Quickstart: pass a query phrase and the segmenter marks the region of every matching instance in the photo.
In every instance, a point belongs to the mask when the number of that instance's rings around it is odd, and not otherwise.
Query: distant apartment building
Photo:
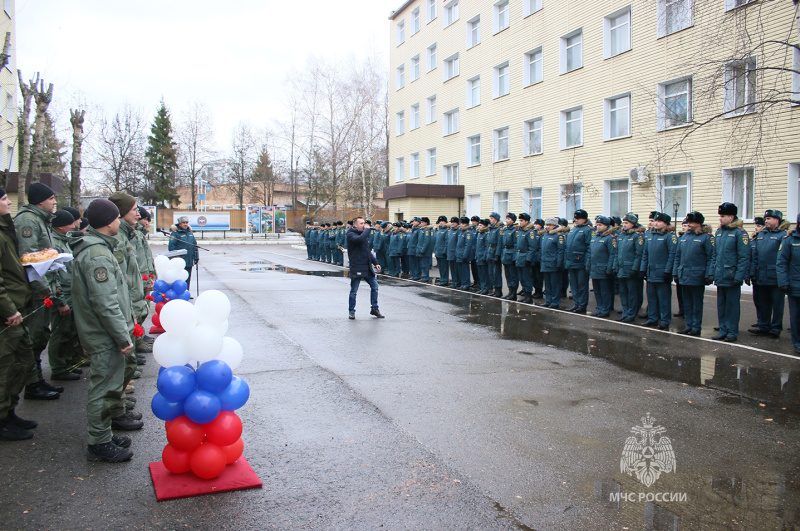
[[[739,206],[740,217],[749,222],[768,208],[779,208],[793,221],[800,207],[800,108],[790,100],[800,101],[800,51],[790,46],[800,42],[792,2],[749,2],[745,0],[639,0],[594,2],[542,0],[410,0],[390,15],[390,186],[383,190],[392,220],[417,216],[460,215],[488,217],[490,212],[528,212],[534,217],[562,216],[571,220],[574,209],[585,208],[592,217],[637,212],[644,220],[653,209],[681,218],[689,211],[699,210],[714,224],[719,203],[730,200]]]

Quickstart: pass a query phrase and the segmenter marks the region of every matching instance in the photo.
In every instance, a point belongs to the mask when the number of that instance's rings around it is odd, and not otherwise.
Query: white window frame
[[[8,17],[11,18],[12,16],[12,9],[11,0],[4,0],[4,10]]]
[[[658,100],[657,105],[657,129],[660,131],[690,126],[692,122],[693,110],[693,79],[691,75],[677,78],[659,83],[657,87]],[[686,105],[687,109],[687,121],[670,125],[669,123],[667,100],[667,87],[678,84],[679,83],[687,83],[686,95],[687,101]]]
[[[481,193],[475,193],[473,194],[468,194],[466,200],[466,216],[471,218],[473,216],[481,216],[481,210],[480,208],[481,204]],[[477,212],[472,205],[477,204]]]
[[[396,130],[395,132],[396,136],[399,136],[405,133],[405,114],[404,110],[396,112]]]
[[[419,152],[414,152],[416,153],[411,153],[410,158],[410,170],[409,179],[416,179],[420,177],[420,167]]]
[[[542,0],[523,0],[523,17],[526,17],[532,14],[537,12],[542,9]]]
[[[678,217],[692,211],[692,190],[693,174],[689,171],[673,172],[666,174],[662,174],[658,176],[656,184],[656,210],[666,213],[673,217],[674,213],[673,206],[673,201],[667,201],[667,190],[684,188],[686,189],[687,205],[681,205],[682,211],[679,208]],[[667,177],[678,176],[685,176],[688,182],[684,185],[674,186],[665,186],[665,180]]]
[[[399,90],[405,87],[405,68],[403,63],[396,68],[396,90]]]
[[[411,19],[410,17],[411,25],[411,31],[410,35],[414,35],[420,31],[420,8],[418,7],[411,12]]]
[[[529,51],[524,54],[524,59],[523,82],[525,87],[534,85],[543,81],[543,46],[539,46]],[[531,70],[534,63],[538,63],[538,67],[539,79],[535,79],[531,74],[532,74]]]
[[[661,38],[678,32],[693,26],[694,24],[694,0],[657,0],[657,37]],[[685,21],[683,25],[670,31],[668,30],[667,19],[667,15],[670,9],[675,9],[678,4],[684,4],[687,12]]]
[[[466,106],[467,110],[476,106],[480,105],[480,75],[471,78],[467,80]]]
[[[722,170],[722,202],[731,202],[737,205],[738,209],[738,216],[746,222],[753,222],[755,215],[755,180],[756,174],[754,166],[744,166],[740,167],[726,168]],[[742,204],[738,204],[734,196],[737,184],[734,180],[741,176]],[[751,172],[751,180],[746,173]]]
[[[402,45],[405,41],[405,21],[404,19],[397,22],[396,27],[396,38],[397,42],[396,46]]]
[[[510,0],[498,0],[493,6],[493,34],[495,35],[504,30],[510,27]]]
[[[433,147],[426,150],[426,176],[431,176],[437,174],[437,148]]]
[[[502,218],[500,221],[502,224],[505,219],[505,215],[510,211],[510,195],[508,190],[503,190],[501,191],[497,191],[493,193],[493,211],[499,213]],[[506,208],[500,208],[504,204]]]
[[[583,31],[582,27],[565,34],[560,39],[560,74],[565,74],[583,68]],[[580,64],[571,69],[567,69],[568,62],[567,57],[570,48],[576,47],[574,46],[580,46]],[[568,40],[580,35],[580,43],[568,45]]]
[[[752,0],[725,0],[725,11],[729,11],[740,8],[740,7],[744,7],[754,1]]]
[[[460,129],[460,116],[459,107],[443,113],[443,136],[447,136],[458,133]]]
[[[745,59],[728,63],[725,65],[724,78],[724,109],[725,117],[733,117],[757,112],[758,82],[758,61],[756,56],[752,56]],[[736,101],[739,92],[739,88],[736,81],[739,76],[734,72],[743,68],[746,78],[744,84],[745,96],[746,100],[743,105],[737,106]],[[754,76],[754,79],[750,80],[750,76]]]
[[[607,179],[603,181],[603,211],[606,216],[618,215],[621,217],[631,210],[631,184],[629,178],[621,178],[617,179]],[[626,193],[626,204],[625,211],[620,214],[614,214],[611,210],[611,195]],[[625,190],[611,190],[612,183],[620,183],[624,181],[626,185]]]
[[[493,145],[492,143],[493,162],[500,162],[510,160],[510,126],[504,126],[493,130]],[[505,149],[505,153],[502,152],[503,148]]]
[[[419,53],[411,58],[410,63],[410,82],[416,81],[420,76],[420,58]]]
[[[603,103],[604,115],[604,141],[619,140],[617,139],[628,138],[632,136],[632,101],[631,92],[627,92],[604,99]],[[613,132],[611,129],[611,117],[612,113],[621,111],[623,107],[612,109],[612,103],[621,100],[626,100],[627,108],[627,134],[617,136],[613,136]]]
[[[583,185],[582,182],[571,183],[561,184],[559,187],[559,216],[569,220],[573,219],[574,211],[582,208]],[[573,208],[569,208],[571,200]]]
[[[426,99],[426,125],[431,124],[437,121],[437,95],[432,95]]]
[[[582,146],[584,142],[584,127],[583,105],[573,107],[560,111],[560,150],[571,149]],[[573,145],[567,145],[567,114],[577,111],[581,111],[580,122],[580,143]],[[575,117],[571,117],[573,121]]]
[[[460,72],[460,62],[459,53],[457,52],[443,60],[443,83],[458,76]]]
[[[420,128],[420,114],[419,103],[414,103],[416,104],[411,105],[410,110],[409,130],[414,130]]]
[[[604,43],[604,59],[611,58],[631,50],[632,48],[632,7],[629,5],[603,17]],[[622,31],[621,27],[623,24],[612,26],[614,20],[627,14],[627,47],[622,50],[617,50],[616,53],[612,50],[612,32],[619,30]]]
[[[788,192],[787,211],[787,215],[786,219],[791,220],[795,220],[800,210],[800,159],[796,162],[789,162],[787,170],[788,185],[787,188]]]
[[[524,122],[523,140],[524,156],[530,156],[541,155],[543,152],[543,117],[540,116]],[[532,132],[537,130],[539,131],[541,141],[540,142],[541,148],[538,152],[534,152],[531,147],[530,137]]]
[[[471,19],[467,21],[466,27],[467,33],[467,40],[466,49],[469,49],[480,44],[481,40],[481,26],[480,15],[477,15]]]
[[[395,182],[400,182],[404,181],[405,175],[404,161],[404,157],[397,157],[395,160],[396,164],[395,165]]]
[[[458,185],[460,177],[459,174],[459,163],[453,163],[451,164],[443,165],[442,184],[445,185]]]
[[[427,73],[437,68],[437,43],[434,43],[426,48],[426,61]]]
[[[791,99],[795,105],[800,105],[800,49],[794,47],[793,52],[793,61],[792,84],[792,90],[793,94]],[[794,45],[800,48],[800,42]]]
[[[437,0],[427,0],[427,23],[431,22],[437,18]]]
[[[469,168],[478,166],[482,163],[481,142],[481,135],[478,134],[467,137],[466,142],[467,148],[466,167]],[[475,161],[473,156],[476,152],[477,156],[477,161]]]
[[[530,187],[528,188],[523,188],[522,195],[522,211],[530,214],[532,221],[538,218],[543,218],[543,187]],[[538,203],[538,212],[534,212],[534,202]]]
[[[446,28],[458,21],[460,17],[460,12],[459,0],[452,0],[443,6],[443,28]]]
[[[498,65],[493,68],[493,98],[495,99],[510,94],[510,68],[509,61],[506,61]]]

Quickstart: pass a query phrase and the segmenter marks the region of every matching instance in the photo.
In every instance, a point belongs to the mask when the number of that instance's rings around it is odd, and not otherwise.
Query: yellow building
[[[14,8],[15,0],[3,0],[4,9],[0,16],[0,48],[2,48],[6,35],[10,33],[10,46],[9,51],[10,57],[8,63],[0,72],[0,165],[2,169],[14,172],[18,171],[17,126],[18,116],[16,100],[18,90],[17,71],[17,56],[15,32]]]
[[[738,204],[741,218],[751,221],[769,208],[778,208],[793,222],[800,206],[800,124],[800,91],[800,52],[791,46],[800,42],[793,2],[749,2],[745,0],[638,0],[597,2],[538,0],[410,0],[390,15],[390,185],[384,192],[392,219],[455,214],[486,217],[492,212],[528,212],[534,217],[562,216],[571,220],[575,208],[585,208],[592,219],[597,215],[621,215],[632,210],[644,218],[654,209],[681,218],[689,211],[699,210],[716,226],[717,206],[725,200]]]

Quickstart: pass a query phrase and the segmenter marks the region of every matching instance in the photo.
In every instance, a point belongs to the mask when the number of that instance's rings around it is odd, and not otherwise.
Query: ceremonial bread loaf
[[[21,263],[24,265],[43,262],[57,258],[59,253],[55,249],[50,248],[40,251],[36,252],[26,253],[21,256]]]

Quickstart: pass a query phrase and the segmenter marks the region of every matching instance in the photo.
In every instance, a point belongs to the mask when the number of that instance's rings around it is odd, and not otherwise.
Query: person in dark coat
[[[791,335],[795,355],[800,357],[800,215],[798,215],[796,228],[787,234],[779,248],[776,268],[777,282],[780,290],[787,295],[789,308]]]
[[[347,238],[350,270],[349,274],[351,282],[351,287],[349,297],[349,319],[355,319],[356,299],[357,293],[361,280],[365,280],[370,286],[371,290],[370,299],[371,307],[370,314],[378,318],[384,318],[378,308],[378,285],[375,272],[381,272],[381,267],[369,248],[370,228],[365,228],[365,220],[361,217],[356,217],[352,227],[348,229]]]
[[[189,218],[185,216],[178,217],[177,227],[177,231],[170,235],[168,247],[169,251],[185,249],[187,253],[182,257],[185,262],[185,270],[188,272],[187,285],[189,285],[191,279],[192,267],[199,262],[199,254],[196,240],[189,225]]]
[[[778,338],[782,330],[784,311],[784,293],[778,288],[776,268],[779,247],[786,236],[789,222],[783,222],[783,213],[779,210],[771,209],[764,212],[764,227],[751,242],[752,251],[751,258],[750,280],[753,286],[753,300],[756,307],[758,320],[757,326],[747,331],[755,335],[768,335],[774,338]]]
[[[620,297],[622,308],[622,315],[617,321],[628,323],[633,323],[643,302],[640,296],[642,289],[642,282],[640,269],[644,248],[644,233],[646,229],[638,223],[638,216],[632,212],[628,212],[625,216],[622,223],[622,231],[618,238],[617,259],[616,269],[620,292]]]
[[[711,339],[732,342],[737,341],[739,329],[741,286],[750,273],[751,250],[749,244],[749,235],[742,227],[743,221],[737,217],[738,208],[734,203],[726,202],[719,206],[718,211],[720,218],[720,227],[715,234],[715,263],[714,282],[717,287],[717,303],[719,326],[720,330],[718,334]]]
[[[709,226],[704,224],[705,219],[701,212],[694,211],[686,215],[687,229],[680,238],[676,252],[673,269],[673,275],[683,294],[684,308],[686,327],[677,333],[697,336],[701,335],[705,286],[710,285],[713,281],[715,266],[714,237]]]
[[[671,217],[665,213],[657,212],[654,221],[653,230],[646,232],[643,258],[641,264],[641,271],[645,274],[647,281],[648,319],[642,326],[657,326],[662,330],[668,330],[672,317],[671,303],[672,297],[671,286],[673,278],[673,270],[676,249],[678,245],[674,227],[670,225]]]

